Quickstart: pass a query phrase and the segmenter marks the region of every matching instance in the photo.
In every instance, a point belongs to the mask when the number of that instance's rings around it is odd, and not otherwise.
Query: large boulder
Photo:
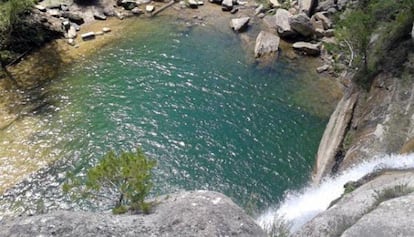
[[[243,17],[239,18],[236,18],[232,19],[230,25],[233,30],[237,32],[241,32],[245,30],[247,28],[250,17]]]
[[[254,48],[255,57],[259,57],[268,54],[270,54],[277,51],[279,47],[280,39],[279,37],[272,33],[264,31],[261,31],[257,37],[256,39],[255,50]]]
[[[148,215],[113,215],[108,213],[76,212],[61,211],[37,216],[21,217],[12,220],[2,221],[0,228],[0,236],[122,236],[234,236],[257,237],[266,236],[262,229],[239,207],[235,204],[227,197],[219,193],[206,191],[195,191],[191,192],[185,192],[164,196],[157,199],[159,203],[153,208],[153,212]]]
[[[305,42],[297,42],[292,45],[292,46],[294,49],[302,52],[308,55],[315,56],[319,55],[320,53],[320,44],[316,44]]]
[[[284,9],[280,8],[279,10],[278,8],[275,15],[266,15],[263,19],[263,20],[268,27],[275,29],[282,38],[288,38],[297,35],[297,34],[291,27],[289,23],[289,18],[293,15],[288,11]]]
[[[314,29],[310,19],[305,13],[300,13],[300,14],[293,16],[289,18],[289,23],[292,29],[301,35],[307,37],[311,36],[314,32]]]

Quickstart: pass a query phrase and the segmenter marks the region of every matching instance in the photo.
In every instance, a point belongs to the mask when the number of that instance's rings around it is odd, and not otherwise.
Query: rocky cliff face
[[[114,215],[107,213],[75,212],[61,211],[43,215],[27,217],[22,217],[11,220],[2,220],[0,230],[0,236],[184,236],[250,236],[255,237],[266,236],[262,229],[239,207],[235,204],[227,197],[219,193],[206,191],[194,191],[192,192],[185,192],[159,197],[156,201],[158,204],[153,208],[153,212],[148,215]]]

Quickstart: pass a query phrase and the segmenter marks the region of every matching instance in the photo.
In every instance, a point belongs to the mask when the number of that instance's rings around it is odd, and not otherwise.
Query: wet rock
[[[221,6],[222,4],[222,10],[225,11],[231,11],[233,8],[233,0],[223,0]]]
[[[93,32],[88,32],[81,35],[81,37],[82,39],[86,41],[86,40],[90,40],[95,38],[95,33]]]
[[[256,59],[258,57],[278,51],[280,40],[280,38],[274,34],[269,32],[263,31],[261,31],[257,37],[254,51]]]
[[[241,32],[245,30],[247,28],[250,17],[240,17],[242,18],[238,18],[232,19],[230,24],[232,29],[237,32]]]
[[[294,49],[302,52],[308,55],[315,56],[319,55],[320,53],[320,44],[314,44],[306,42],[297,42],[292,45],[292,46]]]
[[[148,215],[114,215],[106,213],[76,212],[60,211],[43,215],[27,217],[22,217],[2,222],[0,229],[0,236],[112,236],[180,236],[184,237],[195,236],[231,236],[254,237],[266,237],[264,231],[239,207],[229,198],[220,193],[205,191],[194,191],[192,192],[185,192],[159,197],[152,213]]]
[[[63,17],[67,18],[72,22],[77,23],[75,24],[81,25],[85,22],[83,17],[79,14],[71,12],[63,12],[62,15]]]
[[[293,30],[297,32],[303,36],[308,37],[312,35],[314,31],[314,29],[309,17],[304,13],[300,13],[300,14],[294,16],[290,18],[289,17],[289,22],[290,26]]]
[[[147,5],[146,8],[146,12],[151,13],[155,10],[155,7],[152,5]]]

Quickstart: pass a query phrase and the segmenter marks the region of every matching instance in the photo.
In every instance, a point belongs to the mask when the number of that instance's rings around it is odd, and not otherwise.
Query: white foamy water
[[[275,206],[270,208],[256,220],[259,225],[266,230],[269,230],[275,221],[291,224],[290,231],[293,232],[299,229],[299,228],[318,214],[327,209],[330,203],[341,196],[344,191],[344,184],[350,181],[356,181],[366,175],[378,169],[390,168],[391,169],[401,169],[414,168],[414,153],[407,155],[385,155],[374,159],[368,162],[364,162],[349,169],[334,177],[325,178],[320,185],[310,185],[299,191],[289,191],[282,202]]]

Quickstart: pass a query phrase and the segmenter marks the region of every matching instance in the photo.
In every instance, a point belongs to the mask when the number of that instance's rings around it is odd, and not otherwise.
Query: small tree
[[[156,164],[156,161],[148,159],[140,149],[137,149],[136,152],[123,152],[118,156],[112,151],[108,152],[99,162],[96,166],[90,168],[84,178],[76,177],[72,174],[68,174],[67,180],[63,186],[64,193],[71,193],[73,197],[112,198],[115,196],[113,214],[125,213],[128,209],[133,210],[141,210],[145,213],[149,213],[150,204],[146,203],[145,199],[152,187],[151,176],[151,172]],[[110,193],[114,195],[106,196],[101,193]]]
[[[337,30],[337,34],[339,38],[344,40],[351,47],[351,51],[355,51],[356,55],[358,55],[363,64],[363,71],[368,71],[368,49],[370,38],[374,28],[374,22],[372,16],[361,9],[354,9],[356,10],[350,11],[346,14],[344,19],[339,22],[339,29]]]

